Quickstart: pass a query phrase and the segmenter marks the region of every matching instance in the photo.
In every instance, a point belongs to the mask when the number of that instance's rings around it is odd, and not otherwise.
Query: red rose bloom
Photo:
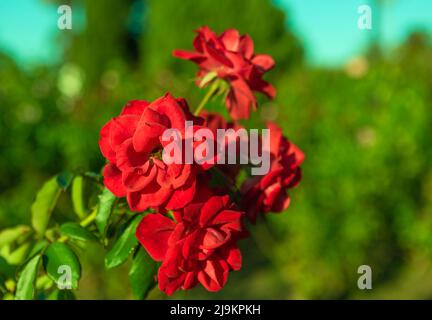
[[[180,289],[187,290],[201,283],[208,291],[219,291],[225,284],[230,270],[240,270],[242,261],[240,250],[236,247],[236,242],[244,233],[241,220],[243,213],[236,210],[230,201],[228,196],[199,196],[197,200],[187,206],[183,210],[174,212],[176,222],[160,214],[149,214],[143,218],[137,229],[136,236],[144,247],[154,260],[163,262],[158,272],[158,280],[160,289],[169,295]]]
[[[198,64],[200,69],[198,73],[198,82],[201,83],[201,79],[211,72],[215,73],[217,77],[226,80],[229,84],[229,91],[226,100],[226,105],[231,116],[235,120],[249,118],[250,108],[256,109],[256,99],[252,91],[262,92],[270,98],[275,96],[275,88],[262,79],[263,74],[274,66],[274,61],[271,56],[262,54],[255,55],[253,41],[248,35],[240,35],[238,31],[234,29],[229,29],[218,36],[210,29],[205,26],[197,30],[197,35],[193,41],[194,51],[174,50],[173,55],[179,58],[189,60]]]
[[[290,142],[283,136],[280,128],[274,122],[267,125],[270,130],[270,152],[271,164],[269,173],[263,176],[255,176],[248,179],[241,185],[242,201],[242,207],[246,212],[251,221],[255,223],[258,213],[281,212],[289,206],[290,200],[287,190],[298,185],[301,179],[301,170],[300,166],[304,159],[304,154],[297,146]]]
[[[171,128],[177,129],[185,140],[185,120],[193,120],[195,124],[203,121],[192,116],[184,99],[175,99],[169,94],[150,103],[140,100],[129,101],[119,116],[111,120],[101,129],[99,145],[102,153],[109,162],[103,170],[104,182],[105,186],[118,197],[126,196],[131,211],[143,211],[150,208],[180,209],[192,200],[195,193],[196,177],[196,172],[199,168],[193,164],[165,164],[161,158],[163,143],[161,139],[164,130]]]

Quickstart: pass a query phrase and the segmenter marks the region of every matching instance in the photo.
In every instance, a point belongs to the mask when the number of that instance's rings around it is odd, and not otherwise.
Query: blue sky
[[[310,63],[316,65],[337,66],[342,64],[352,57],[359,54],[377,27],[376,20],[377,9],[373,5],[373,0],[273,0],[276,5],[288,13],[287,23],[302,40],[305,46],[307,58]],[[0,50],[12,55],[18,62],[26,64],[55,61],[58,57],[58,47],[56,47],[57,17],[56,7],[52,5],[47,5],[38,0],[0,0]],[[387,47],[391,47],[403,41],[410,31],[421,28],[432,32],[432,0],[386,0],[381,16],[382,26],[382,43]],[[373,12],[373,31],[360,30],[357,28],[358,6],[363,4],[371,4]]]
[[[307,59],[314,64],[327,65],[339,65],[355,55],[361,53],[368,41],[378,29],[378,25],[381,25],[380,42],[384,47],[390,48],[402,42],[411,31],[419,29],[427,30],[432,34],[432,0],[391,0],[383,1],[383,10],[378,10],[373,0],[273,0],[277,5],[288,13],[287,23],[300,37],[306,47]],[[372,9],[372,30],[359,30],[357,26],[358,15],[357,8],[364,4],[370,5]]]
[[[40,0],[11,0],[7,1],[3,0],[0,3],[0,49],[5,52],[14,56],[14,58],[20,62],[33,62],[42,61],[46,62],[51,60],[55,54],[56,50],[55,45],[55,33],[57,26],[57,14],[55,6],[42,4]]]

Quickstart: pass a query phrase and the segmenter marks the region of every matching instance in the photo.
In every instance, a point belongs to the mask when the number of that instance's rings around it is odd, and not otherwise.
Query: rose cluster
[[[197,29],[197,35],[192,43],[196,51],[175,50],[173,53],[176,57],[189,60],[198,64],[199,68],[197,76],[197,80],[199,84],[207,85],[209,83],[201,81],[208,75],[226,80],[229,86],[229,90],[227,94],[225,103],[232,119],[236,120],[249,118],[251,106],[255,111],[257,103],[253,91],[261,92],[272,99],[276,93],[275,88],[261,78],[265,72],[271,69],[274,65],[274,61],[271,56],[262,54],[254,55],[254,45],[252,40],[249,35],[240,35],[238,31],[234,29],[228,29],[219,36],[206,26]]]
[[[147,250],[153,259],[162,263],[158,273],[159,288],[169,295],[179,289],[189,289],[200,283],[209,291],[219,291],[225,284],[230,270],[240,270],[242,260],[240,251],[237,245],[237,241],[246,234],[242,222],[243,212],[239,211],[231,201],[228,195],[216,195],[204,185],[202,185],[194,200],[182,209],[172,213],[176,222],[161,214],[149,214],[145,216],[138,227],[136,234],[140,242]]]
[[[112,119],[101,128],[99,145],[102,153],[108,162],[103,170],[104,184],[116,197],[125,197],[131,212],[146,212],[135,233],[140,243],[154,260],[161,262],[157,277],[160,289],[169,295],[178,290],[186,290],[200,284],[209,291],[218,291],[225,285],[230,271],[239,270],[242,264],[242,257],[237,242],[249,235],[245,227],[246,220],[255,223],[258,215],[270,212],[283,212],[290,204],[288,190],[298,185],[301,179],[301,166],[304,156],[300,149],[282,135],[282,130],[274,123],[267,123],[270,134],[270,167],[267,174],[259,176],[250,176],[241,182],[239,173],[245,165],[210,162],[187,162],[186,148],[182,149],[181,160],[173,163],[164,161],[163,152],[168,143],[163,137],[166,130],[176,129],[183,144],[190,143],[194,151],[204,141],[195,141],[185,128],[186,121],[192,123],[192,133],[204,128],[215,132],[219,129],[245,130],[238,120],[248,118],[251,109],[256,110],[257,102],[253,92],[262,92],[272,99],[275,95],[275,89],[261,77],[274,66],[271,56],[254,53],[252,38],[247,35],[240,35],[237,30],[229,29],[218,36],[207,27],[201,27],[193,41],[194,51],[174,50],[174,56],[193,61],[198,65],[197,83],[201,87],[213,87],[212,96],[222,95],[233,122],[226,121],[219,113],[210,113],[199,109],[192,113],[186,101],[168,94],[152,102],[133,100],[126,104],[119,116]],[[222,147],[228,152],[228,142],[224,141]],[[215,153],[215,159],[219,156],[219,145]],[[239,149],[237,145],[233,150],[237,153]]]

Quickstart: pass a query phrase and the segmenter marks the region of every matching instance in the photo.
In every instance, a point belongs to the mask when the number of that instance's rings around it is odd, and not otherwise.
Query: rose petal
[[[116,155],[112,147],[111,148],[110,137],[110,132],[113,121],[112,120],[103,126],[100,132],[100,136],[99,145],[101,151],[104,157],[109,161],[115,163],[116,159]]]
[[[138,192],[127,192],[127,199],[130,209],[135,212],[143,211],[149,209],[147,208],[156,207],[162,205],[169,198],[172,193],[172,188],[162,188],[155,183],[152,183],[142,190]]]
[[[124,197],[126,194],[126,190],[122,182],[122,173],[116,166],[112,164],[109,164],[104,167],[103,172],[104,180],[104,184],[115,196],[120,197]]]
[[[180,188],[175,189],[172,193],[172,195],[166,205],[166,208],[170,210],[176,210],[182,208],[192,201],[193,198],[195,193],[196,187],[196,181],[195,177],[192,177]]]
[[[223,252],[223,256],[226,261],[231,268],[231,269],[236,271],[241,269],[242,263],[242,256],[240,250],[236,247],[231,247]]]
[[[221,40],[224,45],[226,50],[234,51],[238,51],[239,41],[240,39],[238,30],[234,29],[228,29],[222,33],[220,37]]]
[[[252,59],[252,63],[256,65],[262,69],[264,71],[266,71],[270,69],[274,66],[275,63],[273,58],[269,55],[261,54],[259,55],[255,55]]]
[[[163,260],[168,249],[168,239],[172,233],[175,227],[175,223],[170,219],[160,214],[148,214],[142,219],[137,228],[136,232],[136,236],[139,241],[154,260],[159,261]]]
[[[144,110],[149,104],[149,102],[142,100],[131,100],[125,105],[120,115],[132,115],[130,114],[137,115],[141,115]]]
[[[157,171],[157,167],[151,166],[146,172],[141,168],[134,168],[130,170],[124,171],[122,175],[122,182],[127,190],[130,192],[135,192],[143,189],[151,183],[153,182],[156,177]]]
[[[243,53],[244,55],[247,59],[251,59],[253,55],[254,49],[254,45],[253,41],[249,35],[243,35],[242,37],[241,35],[239,46],[239,52]]]

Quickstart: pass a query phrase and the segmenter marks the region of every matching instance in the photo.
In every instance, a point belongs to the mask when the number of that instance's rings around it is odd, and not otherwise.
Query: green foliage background
[[[277,98],[271,102],[262,99],[259,110],[246,125],[255,126],[264,119],[274,119],[282,126],[284,133],[305,151],[304,177],[300,187],[292,192],[292,203],[286,213],[269,216],[268,222],[254,229],[254,237],[243,242],[244,262],[242,271],[232,273],[224,290],[213,295],[200,288],[175,294],[173,298],[261,298],[265,299],[326,298],[432,298],[432,151],[429,144],[432,137],[432,47],[428,35],[415,33],[398,49],[383,55],[375,43],[359,63],[337,70],[311,68],[304,63],[301,41],[286,29],[284,14],[268,2],[260,0],[222,1],[165,0],[111,1],[72,1],[72,6],[82,6],[86,15],[86,25],[81,32],[60,32],[57,39],[64,48],[62,62],[53,66],[38,66],[28,71],[16,65],[10,57],[0,53],[0,229],[29,222],[31,204],[44,181],[60,171],[100,171],[104,162],[97,145],[99,129],[110,118],[118,114],[124,104],[131,99],[153,100],[168,91],[187,98],[194,107],[203,95],[193,84],[196,66],[170,56],[174,48],[190,48],[194,29],[205,24],[219,32],[232,27],[253,36],[256,51],[273,55],[278,65],[266,76],[278,90]],[[131,291],[127,284],[128,265],[106,271],[101,248],[92,243],[82,252],[83,276],[76,294],[79,299],[131,299]],[[373,291],[362,291],[357,288],[357,267],[364,264],[371,265],[373,272]],[[70,200],[62,196],[54,214],[54,223],[60,223],[72,216]],[[149,298],[165,298],[156,290],[152,290]]]

